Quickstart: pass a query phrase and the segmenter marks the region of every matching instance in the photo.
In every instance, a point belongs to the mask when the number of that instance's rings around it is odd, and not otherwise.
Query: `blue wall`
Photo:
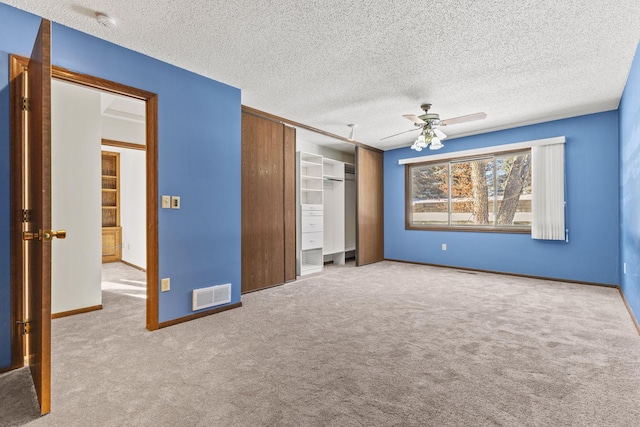
[[[385,258],[554,278],[612,284],[619,284],[618,191],[618,116],[616,111],[600,113],[445,141],[445,147],[436,153],[443,153],[566,135],[565,147],[567,200],[566,226],[569,230],[569,242],[534,240],[527,234],[405,230],[404,196],[405,198],[404,166],[398,165],[398,160],[433,153],[428,150],[418,153],[408,148],[384,152]],[[447,244],[447,251],[440,250],[443,243]]]
[[[166,321],[191,314],[191,291],[196,288],[232,282],[232,304],[240,301],[241,243],[241,111],[240,90],[54,23],[52,29],[52,64],[142,89],[158,94],[159,110],[158,146],[159,194],[181,195],[181,210],[159,209],[159,277],[171,277],[171,292],[159,293],[159,321]],[[41,18],[0,3],[0,368],[10,365],[10,300],[9,177],[9,119],[8,54],[12,53],[29,56]]]
[[[636,319],[640,322],[640,44],[636,53],[619,108],[620,150],[620,208],[621,264],[626,262],[626,274],[621,271],[621,287],[634,313]]]

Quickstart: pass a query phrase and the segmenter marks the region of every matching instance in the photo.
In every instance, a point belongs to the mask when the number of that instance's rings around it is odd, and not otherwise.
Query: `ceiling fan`
[[[428,146],[432,150],[436,150],[443,147],[441,140],[448,136],[435,126],[444,126],[484,119],[487,117],[486,113],[482,112],[441,120],[438,114],[429,112],[432,104],[426,103],[421,105],[424,114],[420,116],[409,114],[403,116],[414,123],[415,128],[380,139],[382,140],[390,138],[409,132],[421,129],[422,131],[417,139],[410,148],[419,151]]]

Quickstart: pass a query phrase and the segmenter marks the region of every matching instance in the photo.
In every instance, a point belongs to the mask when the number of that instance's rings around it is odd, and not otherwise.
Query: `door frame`
[[[93,76],[72,71],[52,64],[52,78],[96,89],[145,101],[146,107],[146,210],[147,228],[146,233],[147,257],[147,277],[146,328],[151,331],[159,328],[158,313],[158,163],[157,156],[158,134],[158,95],[154,93]],[[22,160],[21,148],[23,135],[22,116],[21,85],[23,73],[27,68],[28,58],[11,54],[10,59],[10,89],[11,107],[10,116],[11,150],[10,154],[11,168],[11,265],[12,299],[12,359],[11,370],[24,366],[24,340],[15,323],[22,320],[23,312],[23,271],[21,202],[23,189],[21,184]]]

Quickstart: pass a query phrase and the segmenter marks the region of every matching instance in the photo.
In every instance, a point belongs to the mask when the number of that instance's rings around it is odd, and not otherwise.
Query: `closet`
[[[297,158],[298,184],[298,219],[297,230],[298,240],[297,275],[303,275],[321,271],[326,261],[336,264],[344,264],[347,258],[355,256],[356,200],[354,165],[312,153],[298,152]]]
[[[355,256],[357,266],[383,259],[383,171],[382,152],[328,133],[243,105],[242,110],[242,219],[242,294],[296,280],[296,276],[322,271],[326,261],[340,264]]]

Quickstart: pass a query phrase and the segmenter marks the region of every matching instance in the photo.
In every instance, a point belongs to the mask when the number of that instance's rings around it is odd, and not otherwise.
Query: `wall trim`
[[[23,366],[19,366],[15,367],[11,365],[8,366],[0,368],[0,374],[6,373],[14,370],[17,369],[21,368]]]
[[[230,304],[222,307],[182,317],[163,322],[158,323],[158,329],[167,327],[186,322],[219,313],[233,309],[242,307],[242,301],[234,304]]]
[[[119,262],[133,268],[146,273],[147,270],[146,269],[129,262],[125,261],[121,259]]]
[[[458,270],[470,271],[487,273],[511,276],[528,278],[551,281],[579,284],[602,287],[613,288],[619,288],[618,284],[610,284],[594,282],[581,281],[568,279],[539,276],[515,273],[504,272],[492,270],[488,270],[454,266],[448,265],[429,263],[417,262],[385,258],[385,261],[390,261],[410,264],[423,265],[446,268]]]
[[[101,138],[101,145],[108,146],[130,149],[146,151],[146,145],[133,143],[129,142],[119,141]]]
[[[627,310],[635,327],[638,333],[639,336],[640,334],[640,324],[634,314],[629,303],[628,302],[625,295],[623,291],[619,286],[618,288],[619,292]]]
[[[51,318],[54,319],[80,314],[86,313],[103,309],[102,303],[99,305],[91,306],[62,312],[52,313]]]
[[[242,112],[248,114],[266,119],[289,126],[289,127],[300,128],[326,136],[364,148],[370,149],[370,150],[382,153],[384,151],[379,149],[354,140],[351,140],[342,136],[307,125],[269,113],[244,105],[242,105]]]

